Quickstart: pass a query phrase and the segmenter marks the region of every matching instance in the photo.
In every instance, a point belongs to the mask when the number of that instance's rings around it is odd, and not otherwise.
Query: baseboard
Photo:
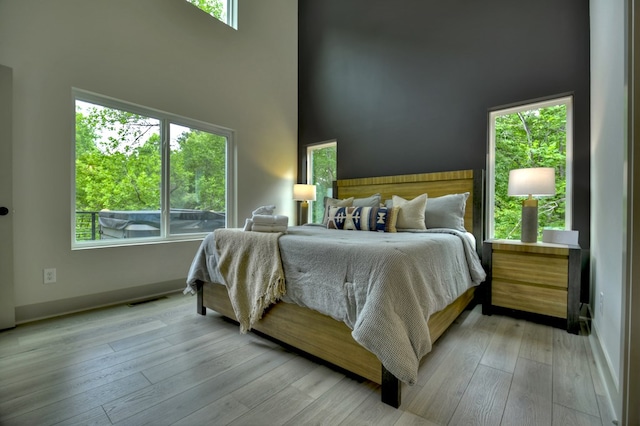
[[[15,314],[16,324],[21,324],[34,321],[112,305],[138,301],[147,298],[159,296],[181,291],[185,288],[186,279],[182,280],[175,280],[133,287],[100,293],[34,304],[15,307]]]
[[[600,374],[602,382],[607,392],[606,396],[610,406],[609,408],[618,420],[621,418],[622,396],[618,384],[619,382],[614,375],[607,357],[602,347],[597,331],[597,327],[592,327],[589,337],[589,342],[595,363]]]

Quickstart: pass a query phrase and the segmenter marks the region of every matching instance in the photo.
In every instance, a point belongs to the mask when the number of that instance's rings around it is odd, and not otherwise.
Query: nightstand
[[[581,251],[580,246],[544,243],[525,243],[515,240],[486,240],[483,245],[483,265],[487,273],[485,302],[483,306],[483,313],[490,314],[496,311],[495,307],[530,313],[557,319],[566,320],[566,331],[577,334],[579,330]]]

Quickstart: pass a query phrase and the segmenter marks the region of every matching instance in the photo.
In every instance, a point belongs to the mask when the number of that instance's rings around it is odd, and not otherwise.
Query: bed
[[[380,194],[381,200],[388,200],[395,196],[410,200],[426,192],[429,200],[454,194],[465,194],[463,225],[467,233],[451,230],[435,229],[424,232],[386,233],[328,230],[315,226],[292,227],[279,241],[287,278],[287,288],[301,265],[290,264],[300,260],[288,252],[306,253],[300,244],[321,245],[331,236],[331,231],[341,239],[340,246],[349,245],[358,250],[374,246],[392,247],[393,261],[377,262],[397,268],[382,273],[394,288],[373,298],[371,288],[385,288],[377,283],[366,290],[363,299],[355,299],[355,308],[343,315],[338,312],[320,313],[321,309],[305,301],[304,295],[293,295],[269,307],[253,329],[337,366],[381,385],[381,399],[385,403],[398,408],[401,402],[401,380],[410,384],[413,377],[411,367],[417,369],[416,360],[412,360],[405,375],[405,355],[401,353],[402,363],[388,357],[387,348],[397,343],[376,336],[365,338],[370,333],[401,321],[396,318],[409,310],[408,322],[412,324],[414,312],[425,303],[418,301],[411,307],[392,310],[388,316],[380,306],[390,304],[386,300],[394,291],[404,294],[419,286],[412,282],[415,259],[406,260],[413,256],[415,244],[429,233],[431,238],[464,248],[465,254],[446,257],[464,257],[469,264],[469,279],[454,277],[450,279],[466,282],[455,284],[460,288],[444,302],[424,320],[428,342],[416,343],[410,340],[418,362],[463,310],[475,300],[477,286],[484,278],[482,270],[473,270],[479,263],[483,234],[483,171],[464,170],[458,171],[338,180],[335,188],[339,199],[365,199],[372,194]],[[210,234],[194,258],[187,282],[189,288],[197,292],[197,312],[205,316],[207,307],[231,319],[236,319],[226,286],[215,282],[222,281],[211,263],[212,253]],[[390,340],[404,327],[412,334],[414,326],[399,324],[400,329],[385,330]],[[361,312],[374,312],[377,317],[368,324]],[[406,248],[399,240],[415,240]],[[378,300],[377,304],[368,306],[366,300]],[[371,238],[381,238],[375,244]],[[316,279],[306,274],[308,281]],[[353,237],[360,242],[348,241]],[[322,287],[314,284],[311,289]],[[412,301],[420,298],[408,297]]]

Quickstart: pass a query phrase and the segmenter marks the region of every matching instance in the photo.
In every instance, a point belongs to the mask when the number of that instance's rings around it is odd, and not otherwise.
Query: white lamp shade
[[[316,201],[316,186],[308,184],[294,184],[293,191],[293,199],[301,201]]]
[[[509,174],[508,191],[508,196],[524,196],[533,195],[542,196],[555,194],[555,172],[554,168],[528,168],[524,169],[519,169],[511,170]]]

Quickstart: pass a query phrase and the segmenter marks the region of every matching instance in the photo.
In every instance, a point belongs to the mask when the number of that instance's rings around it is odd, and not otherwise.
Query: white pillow
[[[424,230],[426,229],[425,220],[425,210],[427,203],[427,194],[423,194],[416,197],[412,200],[406,200],[403,198],[396,195],[392,195],[392,205],[399,208],[396,226],[397,229],[409,229]]]
[[[466,207],[466,202],[470,194],[468,191],[464,193],[446,195],[429,199],[427,205],[425,213],[425,222],[428,229],[435,228],[448,228],[455,229],[462,232],[466,231],[464,224],[464,219]]]

